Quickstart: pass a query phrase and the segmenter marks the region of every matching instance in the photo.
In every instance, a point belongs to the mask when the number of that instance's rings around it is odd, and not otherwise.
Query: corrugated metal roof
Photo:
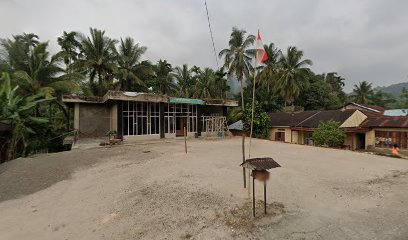
[[[279,164],[271,158],[269,157],[264,157],[262,158],[254,158],[248,159],[243,163],[241,165],[239,165],[252,170],[266,170],[274,168],[281,167],[280,164]]]
[[[349,109],[347,110],[336,110],[314,111],[307,111],[296,113],[270,113],[270,122],[272,127],[285,127],[283,126],[292,127],[317,128],[320,123],[326,121],[330,120],[334,120],[342,123],[350,117],[357,109]]]
[[[389,109],[391,110],[386,110],[384,111],[384,115],[389,116],[408,116],[408,109]]]
[[[243,121],[241,120],[238,121],[228,126],[228,129],[231,130],[243,130]]]
[[[404,116],[369,116],[361,125],[361,127],[383,127],[402,128],[408,128],[408,117]]]
[[[295,126],[297,127],[316,128],[317,128],[321,122],[325,122],[331,120],[333,120],[342,123],[348,119],[356,110],[350,110],[352,109],[348,110],[331,110],[321,111],[309,118]]]
[[[373,105],[369,105],[361,104],[353,102],[351,102],[346,105],[353,105],[363,110],[369,111],[377,113],[382,113],[386,110],[384,108],[379,106]]]
[[[304,112],[293,113],[277,112],[271,113],[269,114],[270,118],[270,122],[271,126],[288,127],[296,126],[298,124],[308,118],[319,112],[320,111],[302,111]]]

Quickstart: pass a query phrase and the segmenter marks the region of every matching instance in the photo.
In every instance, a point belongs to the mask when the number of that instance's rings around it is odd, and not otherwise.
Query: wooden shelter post
[[[253,215],[255,218],[255,176],[254,172],[252,173],[253,177]]]
[[[267,214],[267,210],[266,197],[266,181],[264,181],[264,210],[265,216]]]

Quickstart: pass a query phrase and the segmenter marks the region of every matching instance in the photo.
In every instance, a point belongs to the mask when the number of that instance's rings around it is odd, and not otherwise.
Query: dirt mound
[[[285,212],[283,203],[275,202],[267,204],[267,215],[264,214],[264,202],[260,200],[257,200],[255,205],[256,211],[256,217],[253,217],[252,207],[252,202],[246,202],[245,204],[228,211],[224,213],[224,215],[222,218],[226,225],[234,229],[238,229],[251,232],[252,233],[255,231],[257,226],[262,226],[272,224],[276,222]]]

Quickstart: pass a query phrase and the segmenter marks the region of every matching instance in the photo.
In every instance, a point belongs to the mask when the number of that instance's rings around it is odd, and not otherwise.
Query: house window
[[[401,148],[406,149],[408,148],[408,132],[392,131],[380,131],[376,130],[375,133],[375,146],[378,147],[382,147],[389,148],[396,144]]]
[[[188,132],[197,132],[197,105],[180,104],[170,103],[165,108],[164,116],[165,122],[165,132],[169,134],[183,135],[184,127],[185,126]]]
[[[123,133],[125,136],[144,135],[156,135],[160,133],[160,120],[159,103],[142,102],[124,101],[123,100],[122,105],[123,116],[122,119]]]

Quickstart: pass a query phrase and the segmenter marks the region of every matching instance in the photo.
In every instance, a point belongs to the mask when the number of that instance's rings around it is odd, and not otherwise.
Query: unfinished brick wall
[[[80,104],[79,109],[79,133],[80,137],[101,137],[105,136],[106,132],[110,130],[110,120],[111,116],[110,111],[110,106],[103,104]]]

